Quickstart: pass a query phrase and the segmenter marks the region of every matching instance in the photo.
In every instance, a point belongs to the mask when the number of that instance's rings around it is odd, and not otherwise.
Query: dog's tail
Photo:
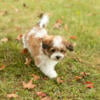
[[[40,27],[41,28],[46,27],[49,21],[49,15],[45,13],[46,14],[42,14],[38,17],[40,17],[40,20],[38,24]]]

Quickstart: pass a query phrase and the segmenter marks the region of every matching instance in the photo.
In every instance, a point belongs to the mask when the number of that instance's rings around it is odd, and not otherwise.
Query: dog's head
[[[42,44],[43,51],[50,59],[58,61],[59,60],[63,59],[65,57],[66,53],[67,50],[72,51],[73,51],[73,45],[69,42],[65,40],[65,39],[60,36],[47,36],[43,39]]]

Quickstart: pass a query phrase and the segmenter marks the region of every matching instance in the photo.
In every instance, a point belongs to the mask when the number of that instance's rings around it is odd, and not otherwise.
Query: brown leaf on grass
[[[6,69],[4,68],[7,66],[3,65],[1,67],[0,65],[0,70]]]
[[[67,24],[66,25],[65,23],[64,28],[68,33],[69,29],[69,28]]]
[[[28,65],[31,63],[32,59],[30,58],[26,58],[25,64]]]
[[[46,97],[48,95],[46,93],[39,91],[41,92],[36,92],[36,95],[40,97]]]
[[[19,9],[17,8],[15,8],[15,12],[18,13],[19,11]]]
[[[76,47],[77,45],[77,43],[75,41],[72,45],[74,46],[72,47]]]
[[[64,17],[65,16],[61,16],[62,20]]]
[[[79,74],[83,77],[90,75],[90,73],[82,72]]]
[[[58,23],[62,24],[64,22],[60,19],[59,19],[55,22]]]
[[[15,26],[16,31],[21,31],[22,28],[19,26]]]
[[[63,81],[61,77],[57,77],[57,83],[63,83],[64,81],[64,79]]]
[[[93,16],[93,13],[88,13],[87,16]]]
[[[54,25],[53,26],[54,28],[58,29],[62,26],[62,22],[63,23],[61,19],[58,19]]]
[[[73,56],[75,57],[71,58],[74,59],[76,61],[77,61],[81,63],[85,63],[84,62],[81,58]]]
[[[86,87],[89,88],[94,88],[94,83],[93,83],[89,81],[85,82]]]
[[[40,79],[40,76],[33,74],[32,75],[35,81]]]
[[[61,24],[57,23],[56,24],[55,23],[53,27],[56,29],[59,29],[61,26]]]
[[[91,84],[86,85],[87,88],[93,88],[95,87]]]
[[[20,41],[22,39],[23,35],[21,34],[19,34],[16,39],[16,40]]]
[[[32,79],[27,83],[26,84],[23,80],[23,88],[28,89],[32,89],[36,87],[36,85],[32,83]]]
[[[0,11],[0,16],[3,16],[8,14],[8,11],[4,10],[6,11]]]
[[[50,100],[52,99],[48,96],[44,97],[40,100]]]
[[[80,76],[75,76],[75,78],[77,81],[82,79],[82,77]]]
[[[23,54],[27,54],[28,53],[28,49],[26,48],[25,48],[20,52]]]
[[[48,77],[44,77],[43,80],[48,80]]]
[[[8,42],[9,39],[6,37],[5,37],[0,40],[0,41],[5,43]]]
[[[23,3],[23,7],[27,8],[28,6],[27,7],[26,3]]]
[[[70,39],[76,40],[78,38],[75,36],[70,36]]]
[[[96,32],[97,35],[100,35],[100,30],[99,28]]]
[[[18,97],[18,95],[13,93],[9,94],[7,94],[7,98],[14,98]]]

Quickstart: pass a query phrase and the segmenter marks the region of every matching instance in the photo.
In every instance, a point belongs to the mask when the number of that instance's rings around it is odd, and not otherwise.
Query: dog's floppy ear
[[[43,49],[47,49],[50,48],[49,41],[48,43],[45,39],[43,42],[42,40],[42,47]]]
[[[47,36],[43,38],[42,43],[42,48],[45,49],[49,49],[52,45],[52,37],[51,36]]]
[[[64,43],[66,47],[69,51],[74,51],[74,45],[70,42],[65,40]]]

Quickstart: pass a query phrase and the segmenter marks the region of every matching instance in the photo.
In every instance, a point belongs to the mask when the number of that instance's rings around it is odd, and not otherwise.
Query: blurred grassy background
[[[19,95],[19,98],[14,99],[17,100],[40,100],[40,99],[35,93],[38,91],[42,91],[47,93],[52,99],[53,100],[100,100],[100,20],[100,0],[0,0],[0,39],[6,37],[10,40],[6,43],[0,43],[0,67],[1,65],[5,65],[7,66],[4,70],[0,71],[0,100],[7,100],[6,94],[14,92]],[[70,39],[70,36],[75,36],[78,38],[76,39],[71,41],[76,43],[77,45],[75,49],[75,53],[69,53],[68,57],[66,58],[61,62],[57,65],[57,71],[60,77],[64,76],[63,77],[64,82],[61,84],[57,83],[56,79],[54,80],[46,79],[48,80],[43,80],[44,75],[36,68],[33,62],[32,62],[30,66],[28,67],[24,64],[25,60],[25,58],[30,55],[25,55],[21,54],[22,46],[22,44],[16,40],[17,35],[19,34],[23,34],[29,31],[38,20],[38,15],[42,12],[47,12],[51,13],[51,15],[50,22],[47,29],[48,29],[49,34],[54,34],[61,35],[69,39]],[[22,81],[27,81],[31,79],[32,78],[31,74],[33,74],[33,73],[38,75],[41,76],[41,79],[37,81],[32,82],[38,85],[37,86],[37,87],[31,91],[23,89],[22,85]],[[87,72],[91,74],[79,81],[75,81],[75,76],[79,75],[80,73],[81,72]],[[53,26],[58,19],[62,20],[63,24],[61,28],[59,29],[54,29]],[[89,81],[94,83],[94,88],[90,89],[86,88],[84,84],[83,83],[87,81]],[[75,58],[78,58],[82,60],[82,62],[79,61]],[[67,24],[67,30],[63,27]]]

